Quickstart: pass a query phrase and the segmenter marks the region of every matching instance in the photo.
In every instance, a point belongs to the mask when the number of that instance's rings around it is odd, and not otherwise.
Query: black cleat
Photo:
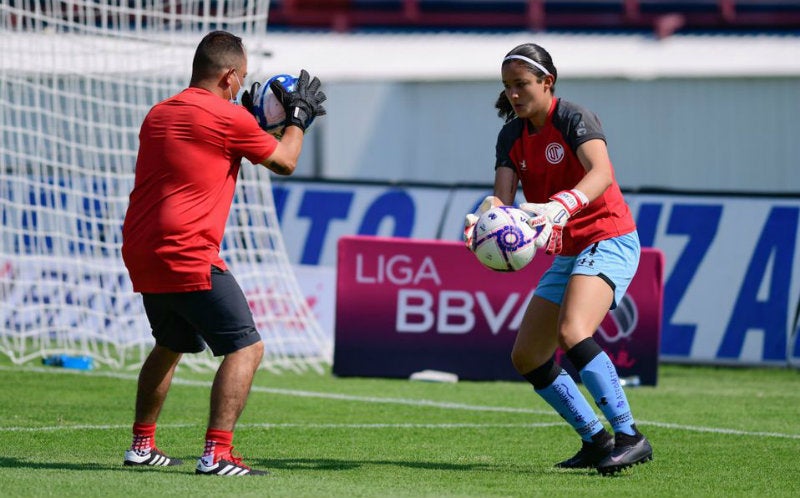
[[[179,459],[169,457],[156,448],[152,448],[149,452],[144,453],[132,450],[127,450],[125,453],[123,462],[125,466],[173,466],[182,465],[183,461]]]
[[[609,455],[615,448],[614,438],[604,430],[593,437],[593,442],[582,441],[582,447],[574,456],[555,465],[556,468],[575,469],[580,469],[595,468],[599,462]]]
[[[603,475],[612,475],[626,468],[639,464],[647,462],[653,459],[653,451],[649,442],[642,434],[637,431],[636,435],[632,436],[621,433],[615,434],[615,446],[613,451],[597,465],[598,472]]]

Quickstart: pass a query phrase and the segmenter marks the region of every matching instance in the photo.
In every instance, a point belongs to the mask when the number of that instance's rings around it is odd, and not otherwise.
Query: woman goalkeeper
[[[569,423],[582,439],[582,448],[572,457],[555,465],[562,468],[596,468],[605,475],[652,459],[652,447],[637,428],[614,365],[592,336],[609,310],[615,308],[623,296],[637,269],[640,253],[640,245],[634,220],[616,182],[598,117],[585,108],[554,96],[557,71],[548,52],[534,43],[518,45],[502,61],[501,72],[504,89],[494,105],[505,124],[499,133],[496,148],[494,196],[488,203],[511,205],[514,201],[518,184],[522,185],[526,202],[520,208],[539,217],[545,214],[551,233],[541,243],[547,253],[556,255],[552,265],[542,277],[526,310],[511,355],[515,369],[534,386],[535,391]],[[559,346],[580,374],[583,383],[613,429],[614,435],[608,432],[571,377],[555,362],[554,355]],[[468,214],[466,236],[469,241],[476,216]]]

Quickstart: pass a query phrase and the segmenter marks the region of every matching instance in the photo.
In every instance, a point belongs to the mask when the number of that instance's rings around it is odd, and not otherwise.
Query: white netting
[[[121,256],[121,226],[133,182],[139,125],[151,106],[187,86],[194,49],[205,32],[223,28],[242,36],[266,32],[268,0],[4,0],[0,5],[0,212],[2,219],[0,266],[0,349],[17,364],[55,353],[91,355],[96,361],[119,368],[138,366],[153,344],[139,295],[133,293]],[[319,369],[331,361],[331,340],[324,334],[299,289],[280,234],[267,170],[244,162],[223,245],[223,256],[248,296],[267,350],[263,366],[279,369]],[[186,364],[198,368],[217,363],[208,355],[187,355]]]

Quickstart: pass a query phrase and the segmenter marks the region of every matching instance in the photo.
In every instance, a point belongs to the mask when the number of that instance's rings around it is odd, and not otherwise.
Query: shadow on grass
[[[291,470],[321,470],[325,471],[350,470],[372,465],[405,467],[415,469],[446,471],[501,471],[508,472],[510,468],[506,465],[474,464],[460,464],[440,462],[376,460],[313,459],[252,459],[255,468],[259,468]],[[530,467],[520,466],[513,471],[531,473]]]
[[[99,471],[120,470],[124,469],[122,465],[110,465],[91,462],[34,462],[11,457],[0,457],[0,468],[16,468],[39,469],[68,470]]]
[[[271,471],[279,470],[294,471],[310,470],[315,471],[344,471],[358,469],[367,466],[391,466],[434,471],[478,472],[509,472],[528,475],[558,473],[581,475],[582,474],[596,474],[596,471],[583,469],[571,471],[560,469],[545,469],[533,468],[529,465],[487,464],[476,463],[470,464],[462,464],[438,462],[390,460],[304,459],[284,459],[254,458],[249,462],[254,468]],[[145,472],[173,469],[179,474],[181,469],[194,475],[193,465],[174,467],[135,467],[112,464],[102,464],[94,462],[34,462],[11,457],[0,457],[0,468],[46,470]]]
[[[252,459],[250,463],[254,468],[274,470],[305,470],[338,471],[350,470],[372,465],[408,467],[407,468],[446,471],[509,471],[508,467],[480,464],[457,464],[437,462],[370,460],[359,461],[330,459]],[[11,457],[0,457],[0,468],[9,468],[47,470],[104,471],[124,471],[128,472],[149,471],[155,467],[134,467],[119,465],[112,465],[89,462],[34,462]],[[519,468],[520,472],[528,472],[531,470]],[[183,467],[193,469],[184,465]]]

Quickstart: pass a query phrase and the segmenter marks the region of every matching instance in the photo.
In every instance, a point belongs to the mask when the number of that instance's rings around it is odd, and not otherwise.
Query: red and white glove
[[[529,216],[526,223],[537,233],[533,241],[535,248],[538,249],[547,246],[550,237],[552,233],[553,225],[547,218],[543,211],[539,212],[524,209],[523,205],[520,205],[520,209],[524,211]],[[544,206],[544,204],[537,204],[525,203],[529,206]]]
[[[502,201],[495,196],[491,195],[486,197],[485,197],[474,213],[470,213],[465,216],[464,233],[464,241],[467,248],[472,250],[472,246],[474,230],[480,215],[494,207],[503,205]]]
[[[546,250],[546,254],[560,254],[562,248],[563,228],[569,219],[586,206],[589,202],[587,196],[582,192],[576,189],[560,191],[549,198],[551,202],[543,203],[522,203],[519,208],[531,214],[531,220],[534,220],[537,215],[544,215],[551,226],[551,232],[549,238],[541,237],[540,238],[547,241]]]

